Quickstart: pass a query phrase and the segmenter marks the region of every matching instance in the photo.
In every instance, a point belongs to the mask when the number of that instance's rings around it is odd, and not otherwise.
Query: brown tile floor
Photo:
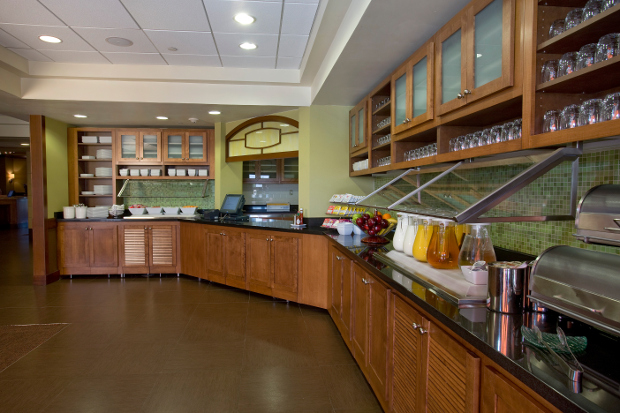
[[[29,238],[23,230],[0,231],[0,324],[71,323],[65,329],[0,374],[0,411],[25,413],[46,412],[253,412],[371,413],[381,412],[381,408],[326,311],[277,300],[264,296],[184,277],[152,278],[81,278],[65,279],[45,287],[32,287]]]

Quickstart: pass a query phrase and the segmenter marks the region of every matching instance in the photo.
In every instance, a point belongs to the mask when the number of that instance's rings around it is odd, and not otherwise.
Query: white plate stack
[[[98,137],[96,136],[82,136],[82,143],[97,143],[98,141]]]
[[[98,206],[94,207],[91,207],[87,208],[86,213],[87,218],[107,218],[109,213],[108,211],[109,207],[107,206]]]
[[[112,185],[94,185],[93,188],[95,194],[98,195],[111,195],[112,193]]]
[[[99,159],[112,159],[112,150],[110,149],[98,149],[96,152],[96,158]]]
[[[95,176],[100,177],[112,177],[113,168],[109,167],[98,167],[96,168],[95,169]]]
[[[110,136],[99,136],[99,143],[107,144],[111,144],[112,142],[112,137]]]

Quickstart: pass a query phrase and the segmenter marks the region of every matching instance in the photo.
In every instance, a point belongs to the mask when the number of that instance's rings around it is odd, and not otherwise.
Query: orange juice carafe
[[[458,224],[460,225],[455,225],[455,233],[457,241],[459,248],[462,246],[464,237],[465,235],[465,224]]]
[[[427,252],[430,240],[433,233],[433,229],[430,218],[419,218],[417,225],[417,231],[412,251],[415,259],[422,262],[427,262]]]
[[[458,269],[459,248],[455,233],[455,226],[452,221],[439,219],[433,221],[433,233],[428,247],[427,258],[428,263],[433,267],[439,269]]]

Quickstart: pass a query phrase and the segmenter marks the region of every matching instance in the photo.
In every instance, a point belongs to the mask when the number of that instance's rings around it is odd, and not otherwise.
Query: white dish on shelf
[[[84,195],[95,195],[95,192],[93,191],[82,191],[81,194]]]
[[[97,143],[98,141],[98,137],[96,136],[82,136],[82,143]]]
[[[92,159],[96,159],[95,156],[89,155],[82,155],[81,159],[85,160]]]
[[[168,170],[168,175],[171,176],[176,176],[176,169],[171,168],[169,169]]]
[[[140,171],[137,169],[131,169],[130,171],[129,169],[130,175],[131,176],[138,176],[140,175]]]
[[[112,143],[112,137],[110,136],[99,136],[99,143],[110,144]]]
[[[187,175],[190,176],[196,176],[196,169],[188,169],[187,171]]]
[[[146,208],[134,208],[130,207],[129,210],[132,215],[143,215],[146,210]]]
[[[184,169],[177,169],[176,172],[177,176],[186,176],[186,170]]]
[[[177,215],[179,211],[179,207],[163,207],[164,211],[166,215]]]
[[[149,174],[149,169],[140,169],[140,175],[143,176],[148,176]]]
[[[198,170],[198,176],[208,176],[208,170],[206,169],[202,169]]]
[[[83,173],[79,175],[81,176],[80,177],[86,178],[89,177],[94,177],[94,174]]]
[[[150,175],[153,176],[161,176],[161,170],[159,169],[150,169]]]
[[[196,208],[198,207],[181,207],[181,213],[184,215],[191,215],[195,214]]]
[[[119,175],[122,176],[128,176],[128,174],[129,170],[127,169],[120,169],[119,171]]]
[[[147,207],[146,209],[148,214],[151,215],[161,215],[162,211],[162,207]]]

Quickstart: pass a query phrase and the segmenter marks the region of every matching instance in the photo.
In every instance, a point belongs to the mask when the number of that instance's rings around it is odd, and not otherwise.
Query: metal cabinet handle
[[[152,230],[152,227],[149,227],[149,230]]]
[[[225,236],[228,234],[223,233],[220,235]]]
[[[414,329],[417,329],[421,326],[416,323],[412,323],[412,325]]]
[[[344,257],[338,256],[336,256],[336,259],[339,260],[339,261],[344,259]]]
[[[463,91],[464,96],[465,95],[468,95],[472,93],[470,90],[466,89]]]
[[[362,282],[365,284],[369,284],[371,282],[369,281],[364,278],[362,278]]]
[[[412,121],[408,118],[406,118],[405,120],[406,122],[410,122]]]
[[[402,121],[402,125],[403,124],[407,123],[407,119],[406,119]]]
[[[266,238],[266,241],[269,241],[269,238]]]
[[[419,327],[419,331],[421,335],[422,333],[422,335],[428,332],[426,331],[428,330],[421,328],[423,327]]]
[[[464,98],[464,95],[460,93],[457,94],[457,99],[461,99]]]
[[[147,230],[147,227],[144,227],[144,230]]]
[[[85,231],[88,231],[90,229],[87,227],[86,226]]]

